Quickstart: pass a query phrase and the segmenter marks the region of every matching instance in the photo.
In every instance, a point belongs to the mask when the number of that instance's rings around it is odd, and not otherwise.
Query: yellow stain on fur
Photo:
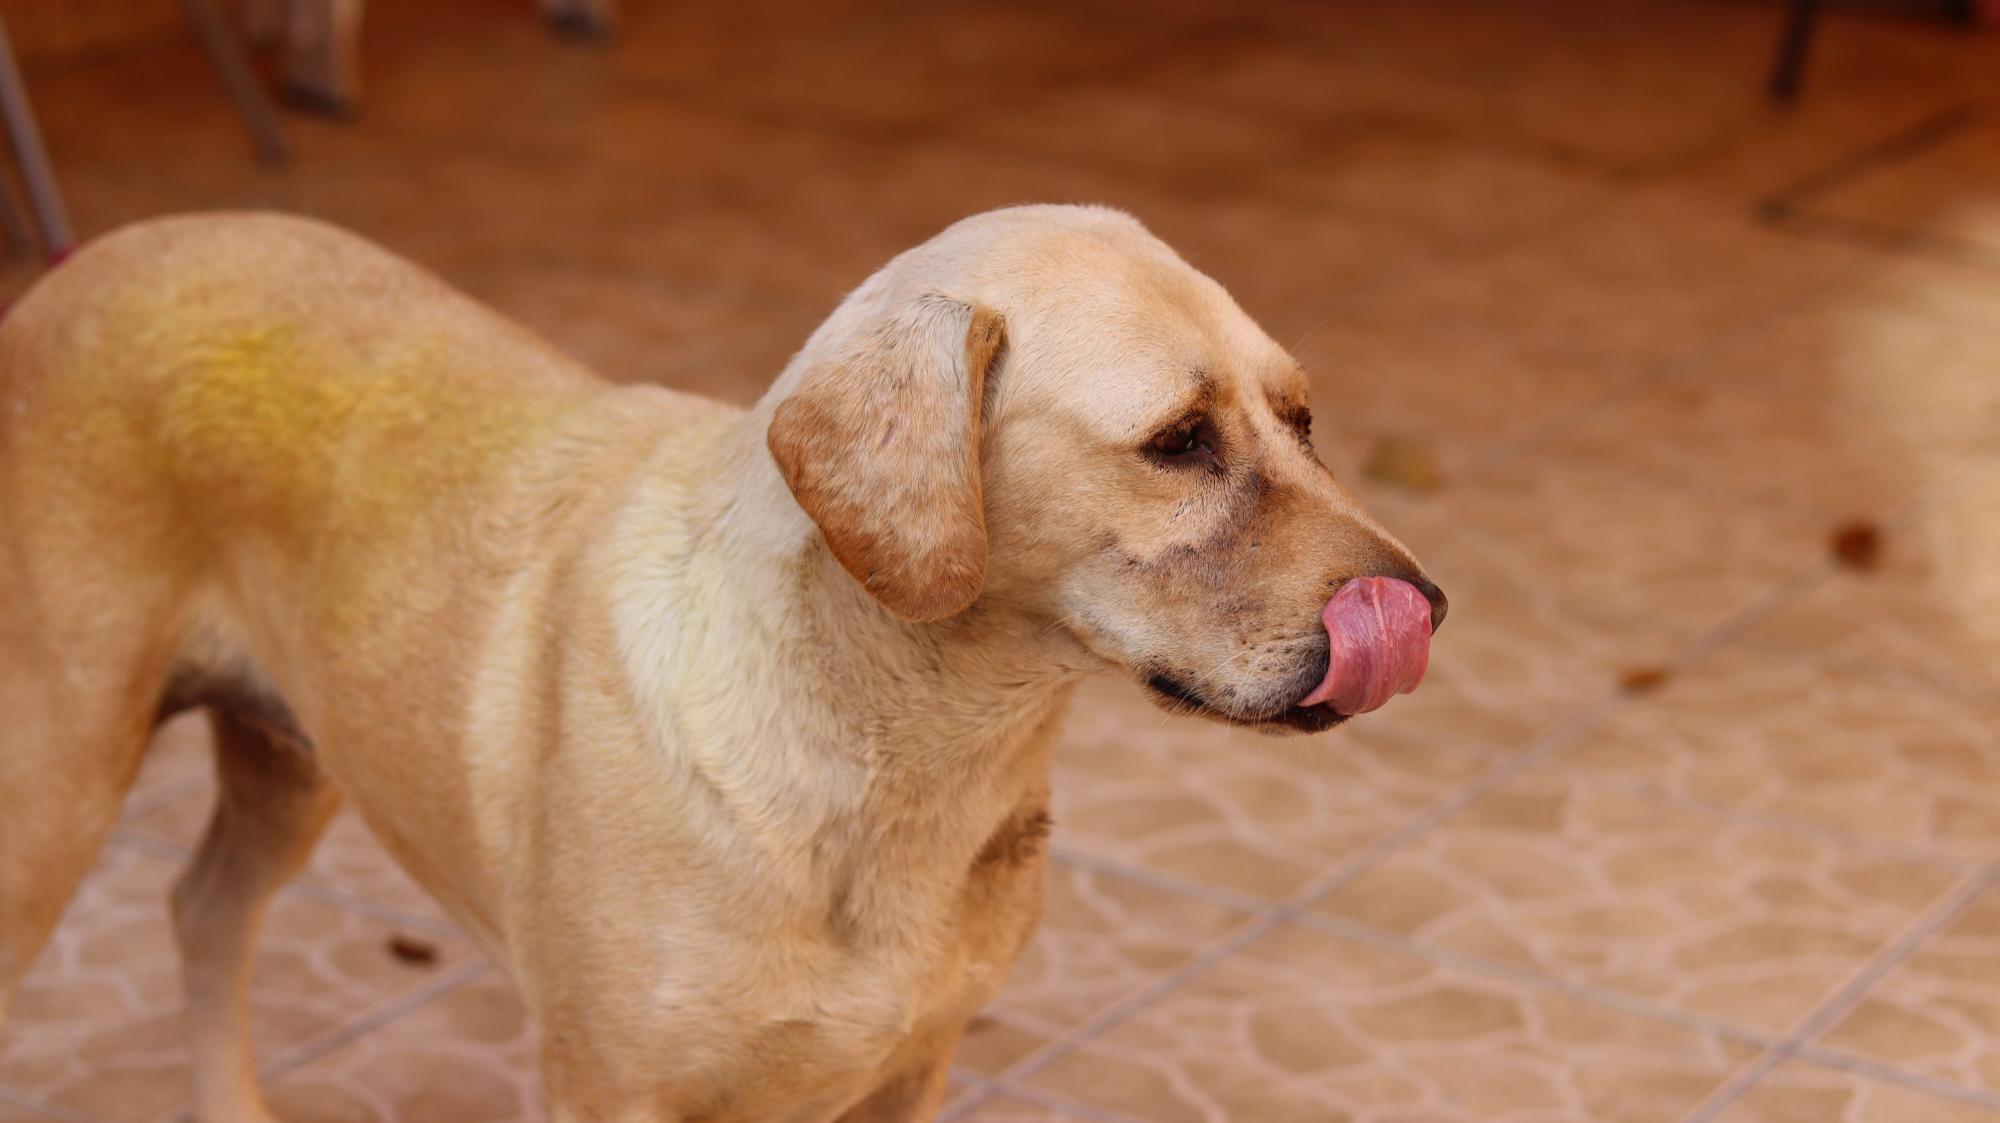
[[[315,596],[306,613],[338,637],[376,632],[421,606],[411,601],[440,588],[408,577],[476,504],[473,493],[493,483],[508,463],[559,421],[560,409],[489,384],[445,343],[416,336],[356,343],[307,326],[281,324],[212,334],[178,350],[185,357],[164,387],[159,429],[183,500],[201,505],[200,519],[250,526],[303,570]]]
[[[390,520],[475,482],[497,457],[518,449],[539,429],[538,414],[505,394],[486,393],[452,365],[445,347],[396,341],[361,350],[326,339],[307,339],[297,326],[275,325],[214,336],[190,346],[166,393],[161,432],[183,479],[228,506],[242,505],[264,518],[307,517],[341,522]]]
[[[184,350],[185,358],[169,376],[160,419],[162,440],[182,482],[222,509],[270,515],[322,506],[334,482],[329,439],[354,412],[357,394],[340,381],[316,376],[292,329],[276,325],[199,341]]]

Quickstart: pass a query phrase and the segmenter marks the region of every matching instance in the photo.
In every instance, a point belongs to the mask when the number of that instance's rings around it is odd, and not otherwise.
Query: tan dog
[[[1296,704],[1332,673],[1320,614],[1331,590],[1356,575],[1401,575],[1444,608],[1405,550],[1358,509],[1309,450],[1301,371],[1219,288],[1123,214],[1096,208],[1029,207],[976,216],[896,259],[845,300],[751,411],[650,387],[613,388],[427,274],[338,230],[290,217],[223,215],[153,221],[103,238],[36,286],[0,327],[0,997],[17,984],[109,830],[153,728],[167,713],[207,706],[216,730],[220,803],[198,857],[174,892],[203,1121],[265,1121],[245,1034],[245,958],[268,895],[299,867],[344,793],[398,860],[510,971],[544,1028],[547,1088],[556,1120],[851,1121],[929,1118],[961,1027],[997,990],[1041,910],[1049,740],[1076,677],[1109,666],[1143,684],[1165,706],[1271,730],[1327,728],[1340,714]]]

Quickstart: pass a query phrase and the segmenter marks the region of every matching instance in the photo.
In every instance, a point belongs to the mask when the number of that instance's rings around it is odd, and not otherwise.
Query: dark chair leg
[[[184,7],[213,64],[217,69],[228,93],[246,122],[260,158],[267,164],[280,165],[289,159],[289,150],[270,102],[266,98],[239,45],[212,0],[183,0]]]
[[[0,182],[0,233],[4,233],[5,253],[10,256],[17,254],[31,255],[37,247],[37,238],[17,197],[13,182]]]
[[[1769,89],[1773,99],[1781,103],[1790,103],[1796,99],[1805,62],[1822,0],[1790,0],[1776,64],[1771,76]]]
[[[0,24],[0,111],[20,172],[29,203],[39,228],[43,251],[52,260],[59,259],[72,248],[73,238],[61,196],[4,24]]]

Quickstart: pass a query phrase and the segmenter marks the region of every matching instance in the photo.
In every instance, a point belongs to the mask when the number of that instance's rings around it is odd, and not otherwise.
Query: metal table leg
[[[248,126],[260,158],[270,165],[284,164],[289,158],[289,151],[275,114],[239,46],[212,0],[183,0],[184,7],[213,64],[217,69],[229,94]]]
[[[73,245],[73,236],[61,197],[4,24],[0,22],[0,111],[40,233],[43,251],[53,260],[63,257]]]

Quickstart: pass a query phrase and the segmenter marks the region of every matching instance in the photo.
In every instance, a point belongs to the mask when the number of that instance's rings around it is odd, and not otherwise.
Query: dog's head
[[[1162,706],[1274,731],[1324,729],[1343,718],[1330,704],[1300,705],[1327,692],[1335,591],[1354,578],[1381,576],[1415,602],[1425,644],[1446,603],[1407,551],[1358,506],[1313,453],[1305,377],[1297,363],[1242,312],[1224,290],[1125,215],[1104,208],[1041,206],[998,211],[968,219],[894,260],[847,299],[811,339],[768,396],[768,446],[787,484],[840,563],[892,614],[918,622],[954,617],[978,601],[1043,616],[1103,661],[1132,675]]]

